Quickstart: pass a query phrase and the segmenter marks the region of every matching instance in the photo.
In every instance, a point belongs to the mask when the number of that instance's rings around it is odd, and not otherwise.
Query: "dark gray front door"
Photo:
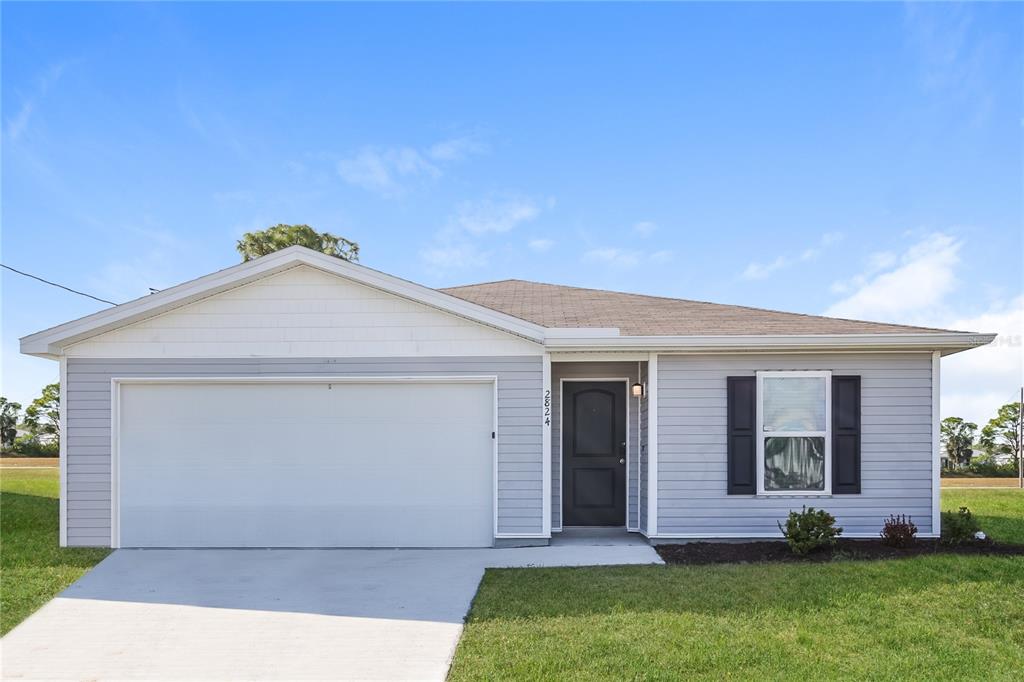
[[[564,526],[625,526],[626,389],[624,382],[566,382],[563,386],[563,454]]]

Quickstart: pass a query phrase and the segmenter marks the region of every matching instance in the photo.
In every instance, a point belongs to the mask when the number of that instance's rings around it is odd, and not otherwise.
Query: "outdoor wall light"
[[[638,382],[631,385],[631,395],[636,398],[640,398],[644,396],[645,392],[645,388],[643,384]]]

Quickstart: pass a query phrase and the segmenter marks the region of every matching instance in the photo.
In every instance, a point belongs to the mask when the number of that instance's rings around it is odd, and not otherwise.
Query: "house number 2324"
[[[544,393],[543,406],[544,422],[545,426],[550,426],[551,422],[550,416],[551,414],[551,391],[546,389]]]

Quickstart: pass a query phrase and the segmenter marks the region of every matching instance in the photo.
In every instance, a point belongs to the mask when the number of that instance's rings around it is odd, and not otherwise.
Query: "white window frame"
[[[832,422],[831,371],[816,371],[795,370],[791,371],[760,371],[756,373],[757,387],[756,410],[757,494],[769,496],[791,496],[795,495],[806,496],[828,496],[832,494],[832,454],[831,450],[832,440]],[[764,385],[764,378],[800,378],[819,377],[824,379],[825,387],[825,431],[776,431],[766,434],[763,429],[763,402],[765,394]],[[824,483],[823,490],[786,490],[782,491],[766,490],[764,481],[765,469],[765,437],[823,437],[825,442]]]

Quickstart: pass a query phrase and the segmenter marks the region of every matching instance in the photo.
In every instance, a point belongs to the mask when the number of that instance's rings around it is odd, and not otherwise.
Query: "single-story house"
[[[804,505],[828,509],[850,537],[875,537],[888,514],[910,514],[924,537],[939,532],[939,373],[940,357],[991,342],[993,335],[838,319],[716,304],[510,280],[437,290],[300,247],[292,247],[20,339],[22,353],[59,360],[62,409],[60,543],[67,546],[158,547],[451,547],[543,544],[569,526],[610,526],[641,534],[653,543],[701,538],[778,538],[777,521]]]

